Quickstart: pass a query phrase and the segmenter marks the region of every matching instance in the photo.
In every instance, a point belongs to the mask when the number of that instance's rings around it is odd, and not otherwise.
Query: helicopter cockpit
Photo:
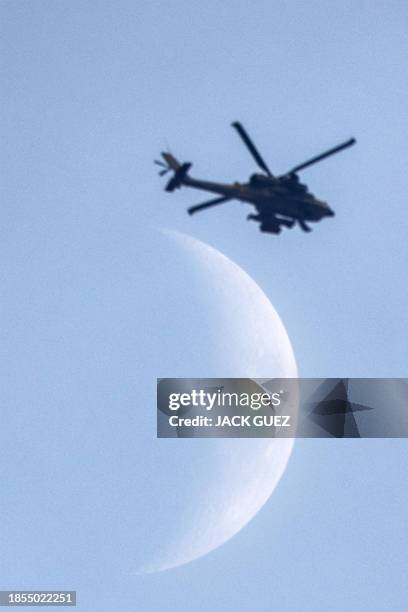
[[[255,173],[250,176],[249,185],[256,189],[260,189],[274,187],[281,187],[289,189],[293,193],[304,194],[308,192],[306,185],[300,182],[298,175],[294,173],[275,178],[259,173]]]
[[[256,173],[251,175],[249,180],[250,186],[254,188],[259,189],[270,187],[276,185],[276,180],[271,177],[258,173]]]
[[[307,193],[308,190],[306,185],[300,182],[298,175],[294,173],[292,173],[280,178],[284,186],[288,187],[292,192],[303,193],[301,194]]]

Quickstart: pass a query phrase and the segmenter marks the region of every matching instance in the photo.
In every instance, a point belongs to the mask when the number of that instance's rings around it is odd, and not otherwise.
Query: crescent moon
[[[293,439],[242,439],[229,439],[182,440],[188,445],[186,452],[195,453],[199,451],[205,453],[205,468],[210,487],[196,495],[190,515],[183,517],[183,529],[169,549],[151,563],[143,568],[140,573],[160,571],[178,566],[198,558],[212,551],[238,533],[256,514],[269,498],[277,485],[286,467],[293,445]],[[199,279],[219,308],[218,350],[222,356],[222,368],[217,377],[297,378],[297,368],[290,340],[279,316],[268,298],[254,280],[235,263],[216,249],[190,236],[175,231],[163,230],[195,263]],[[160,440],[166,442],[181,443],[174,440]]]

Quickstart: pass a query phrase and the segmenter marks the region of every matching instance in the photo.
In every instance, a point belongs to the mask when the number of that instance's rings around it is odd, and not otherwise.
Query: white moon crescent
[[[175,449],[174,444],[185,446],[182,452],[193,456],[199,453],[205,466],[207,487],[201,487],[194,494],[192,512],[183,516],[183,526],[172,546],[140,571],[145,572],[159,571],[180,565],[201,557],[224,543],[243,528],[255,515],[271,495],[285,470],[293,445],[293,439],[240,439],[160,440],[160,444],[169,443],[169,452]],[[196,239],[178,232],[165,230],[197,265],[199,280],[204,292],[216,303],[219,314],[219,326],[215,335],[218,341],[217,351],[219,357],[217,377],[285,378],[297,378],[297,368],[290,341],[278,314],[265,294],[250,276],[236,264],[216,249]]]

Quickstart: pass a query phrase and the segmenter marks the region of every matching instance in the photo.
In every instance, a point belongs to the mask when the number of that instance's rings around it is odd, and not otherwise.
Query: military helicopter
[[[318,199],[308,191],[307,186],[299,181],[298,172],[354,144],[356,140],[352,138],[294,167],[285,174],[278,176],[274,176],[242,125],[238,122],[233,122],[232,126],[236,129],[258,166],[264,172],[251,175],[248,183],[223,184],[194,178],[189,175],[191,163],[180,164],[170,152],[161,152],[163,160],[153,160],[161,169],[158,174],[162,176],[171,171],[175,172],[164,189],[168,192],[172,192],[182,186],[186,186],[214,193],[220,196],[209,201],[190,207],[187,212],[191,215],[203,210],[235,199],[251,204],[256,208],[256,214],[249,214],[246,219],[259,222],[261,232],[276,234],[281,232],[282,227],[291,228],[297,223],[304,232],[311,232],[310,228],[306,222],[316,222],[326,217],[334,217],[334,212],[327,203]]]

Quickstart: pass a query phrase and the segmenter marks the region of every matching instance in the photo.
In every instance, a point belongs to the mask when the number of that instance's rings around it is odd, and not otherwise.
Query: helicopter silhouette
[[[169,152],[161,152],[163,160],[153,160],[161,169],[158,174],[162,176],[171,171],[175,172],[166,185],[165,190],[170,193],[183,186],[189,187],[217,194],[219,197],[188,208],[189,215],[234,200],[245,202],[255,206],[256,213],[247,215],[247,219],[259,222],[261,232],[279,234],[283,226],[290,229],[297,223],[304,232],[311,232],[307,222],[316,222],[326,217],[333,217],[335,213],[324,201],[317,199],[299,179],[298,172],[318,162],[355,144],[356,140],[352,138],[294,167],[283,175],[274,176],[240,122],[235,122],[231,125],[236,129],[258,166],[264,172],[252,174],[247,183],[238,183],[226,184],[193,178],[189,174],[192,164],[188,162],[182,164]]]

